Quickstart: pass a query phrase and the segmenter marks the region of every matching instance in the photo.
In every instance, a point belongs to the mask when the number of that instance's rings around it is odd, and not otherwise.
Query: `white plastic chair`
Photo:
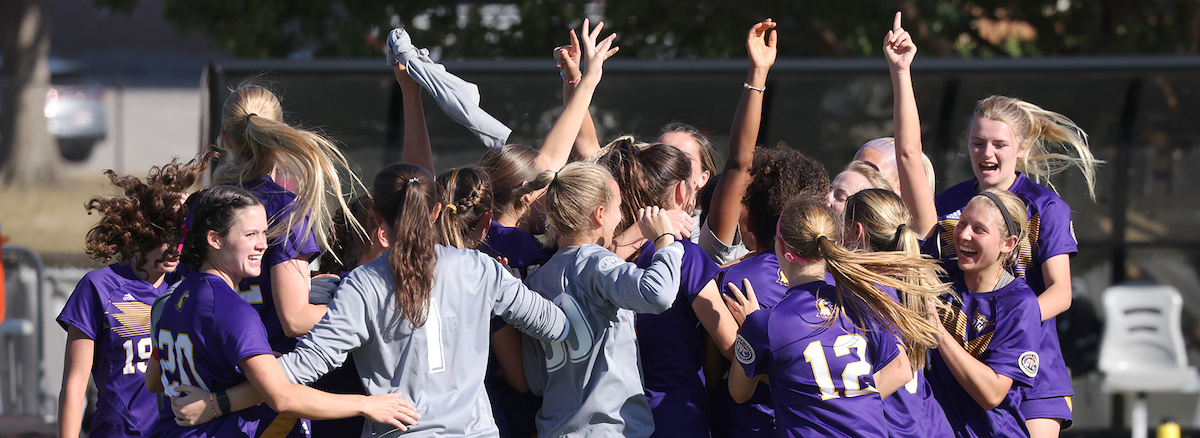
[[[1136,394],[1132,410],[1132,437],[1146,438],[1148,429],[1148,412],[1145,395],[1149,392],[1194,392],[1198,380],[1196,368],[1188,365],[1181,327],[1182,297],[1172,286],[1139,283],[1117,285],[1106,290],[1103,297],[1106,319],[1098,366],[1104,376],[1103,383],[1106,391]]]

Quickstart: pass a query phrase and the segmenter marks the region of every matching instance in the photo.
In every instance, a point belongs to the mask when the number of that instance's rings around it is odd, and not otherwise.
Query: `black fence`
[[[974,102],[993,93],[1016,96],[1070,116],[1090,135],[1092,153],[1107,163],[1099,170],[1096,199],[1091,201],[1078,171],[1054,180],[1059,192],[1072,207],[1081,252],[1073,261],[1074,274],[1096,293],[1113,282],[1142,278],[1175,285],[1188,297],[1190,315],[1200,315],[1200,278],[1195,273],[1200,256],[1200,200],[1190,188],[1200,183],[1200,57],[1123,57],[959,60],[919,59],[914,66],[915,88],[921,113],[925,148],[937,168],[939,190],[971,177],[963,139]],[[383,164],[399,160],[403,128],[400,90],[383,60],[225,62],[208,66],[204,79],[207,91],[203,146],[211,143],[219,128],[213,124],[230,87],[252,77],[281,94],[288,122],[322,130],[339,141],[367,181]],[[832,174],[840,170],[864,141],[892,133],[892,92],[884,61],[872,59],[832,60],[790,60],[777,61],[768,80],[760,145],[784,142],[822,160]],[[613,60],[606,63],[604,77],[591,106],[602,141],[626,133],[650,140],[667,121],[682,120],[710,133],[719,150],[725,146],[748,63],[743,60],[659,61]],[[483,108],[514,129],[509,141],[537,145],[562,109],[561,82],[550,60],[477,61],[446,61],[447,69],[480,86]],[[476,162],[485,148],[465,129],[443,115],[431,98],[425,97],[425,110],[438,169]]]

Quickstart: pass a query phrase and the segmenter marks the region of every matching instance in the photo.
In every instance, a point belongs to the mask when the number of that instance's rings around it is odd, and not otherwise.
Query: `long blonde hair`
[[[1059,113],[1046,110],[1036,105],[1016,98],[993,95],[979,101],[973,113],[973,119],[991,119],[1001,121],[1009,125],[1021,142],[1028,145],[1028,152],[1017,161],[1016,170],[1027,174],[1037,182],[1057,191],[1048,177],[1062,172],[1073,166],[1078,167],[1084,176],[1090,197],[1095,201],[1095,169],[1102,161],[1095,158],[1090,151],[1087,134],[1069,118]]]
[[[901,278],[935,278],[939,268],[935,261],[904,252],[889,251],[870,253],[859,253],[848,250],[836,243],[839,227],[831,211],[817,199],[809,197],[796,197],[789,203],[780,216],[779,227],[780,238],[798,257],[809,259],[824,259],[826,271],[834,277],[838,294],[835,312],[849,311],[863,318],[871,318],[897,331],[905,341],[929,348],[935,345],[935,327],[926,319],[926,315],[917,313],[901,305],[879,287],[885,286],[904,291],[913,298],[923,300],[935,298],[950,290],[950,285],[935,281],[930,284],[915,284],[907,282]]]
[[[846,200],[844,213],[845,229],[850,231],[857,224],[861,224],[866,238],[865,247],[855,249],[867,252],[894,251],[916,257],[922,257],[916,236],[907,225],[911,217],[900,196],[889,190],[883,189],[866,189],[854,194]],[[902,305],[917,315],[925,315],[932,309],[940,309],[946,305],[943,301],[926,297],[922,298],[908,293],[909,287],[896,289],[898,297]],[[939,265],[933,269],[923,269],[914,271],[897,278],[911,285],[924,286],[935,286],[941,284],[940,277],[944,272]],[[904,338],[903,342],[914,371],[923,368],[928,346],[916,340]]]
[[[222,129],[224,133],[217,141],[217,146],[229,151],[213,174],[213,182],[219,184],[242,184],[280,170],[289,174],[297,180],[295,208],[289,208],[287,217],[270,217],[272,224],[268,235],[274,237],[287,234],[298,225],[302,225],[303,237],[314,233],[322,249],[328,250],[332,214],[328,197],[335,199],[340,209],[348,213],[349,209],[344,199],[339,171],[345,171],[351,180],[354,189],[366,190],[361,181],[351,172],[347,161],[336,145],[319,134],[291,127],[282,121],[282,108],[278,99],[270,90],[258,85],[243,85],[232,92],[222,108]],[[350,213],[347,218],[358,232],[366,233]]]

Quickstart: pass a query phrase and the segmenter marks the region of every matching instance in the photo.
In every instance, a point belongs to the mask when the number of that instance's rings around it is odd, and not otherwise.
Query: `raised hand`
[[[907,71],[911,65],[916,52],[917,48],[913,42],[910,34],[901,27],[901,12],[897,11],[894,19],[893,28],[886,34],[883,49],[884,53],[890,67],[894,70],[902,70]]]
[[[583,37],[583,73],[585,78],[593,78],[598,81],[602,73],[602,66],[604,61],[616,53],[620,48],[612,45],[617,34],[612,34],[598,43],[596,41],[600,33],[604,26],[604,22],[599,22],[594,29],[589,30],[589,20],[585,18],[582,31]]]
[[[409,75],[405,66],[401,63],[397,63],[392,65],[393,72],[396,79],[402,90],[420,90],[421,86]]]
[[[572,83],[577,82],[581,79],[580,65],[582,52],[580,42],[576,34],[574,29],[569,31],[571,44],[557,47],[554,50],[554,58],[556,62],[556,66],[560,69],[560,74],[564,80]]]
[[[754,25],[749,31],[746,44],[749,57],[753,67],[756,68],[768,69],[772,66],[776,59],[777,53],[777,31],[771,32],[769,36],[766,36],[769,30],[776,27],[776,23],[772,19],[768,18],[763,21]]]
[[[745,295],[732,283],[727,283],[726,287],[730,292],[726,294],[722,294],[724,300],[730,312],[740,327],[743,324],[746,318],[752,313],[758,310],[760,306],[757,300],[751,283],[749,279],[743,279],[743,285],[745,289]]]
[[[403,399],[399,393],[391,393],[371,396],[367,396],[362,410],[365,417],[377,423],[388,424],[402,431],[407,431],[407,425],[414,425],[420,417],[411,403]]]

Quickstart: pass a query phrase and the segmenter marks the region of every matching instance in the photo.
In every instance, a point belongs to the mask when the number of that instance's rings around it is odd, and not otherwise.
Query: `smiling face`
[[[872,187],[870,180],[865,176],[858,172],[848,170],[842,172],[836,177],[831,185],[831,190],[827,196],[826,203],[838,216],[842,216],[845,206],[846,199],[858,192]]]
[[[264,206],[256,205],[244,209],[238,213],[225,236],[217,235],[215,231],[210,231],[208,261],[214,269],[221,271],[238,282],[242,278],[258,277],[261,273],[261,259],[267,247],[266,234],[268,227]]]
[[[170,244],[164,244],[159,247],[145,254],[140,260],[142,263],[139,269],[148,273],[150,278],[155,278],[164,274],[174,272],[178,265],[179,261],[178,256],[163,258],[163,254],[168,248]]]
[[[1004,269],[1003,255],[1015,250],[1017,238],[1013,236],[1005,236],[1007,232],[1003,219],[998,211],[981,202],[970,202],[963,210],[954,233],[958,257],[958,268],[970,275],[977,275]]]
[[[979,118],[971,121],[968,144],[968,149],[974,174],[980,185],[981,190],[992,188],[1008,189],[1016,179],[1016,168],[1018,160],[1026,154],[1027,148],[1008,123],[999,120],[987,118]]]

